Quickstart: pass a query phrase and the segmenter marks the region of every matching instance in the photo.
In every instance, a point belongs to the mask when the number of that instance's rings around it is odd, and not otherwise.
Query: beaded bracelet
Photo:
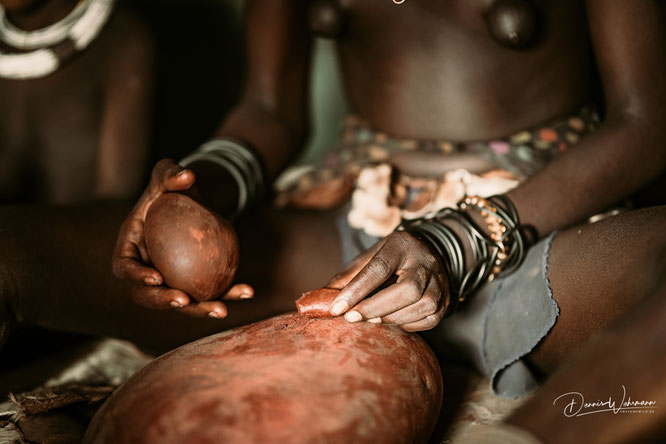
[[[500,273],[507,258],[507,246],[504,241],[508,228],[501,217],[497,214],[498,210],[490,201],[478,196],[467,196],[458,203],[458,208],[464,212],[470,207],[478,210],[487,224],[488,231],[490,232],[490,238],[494,241],[498,249],[497,258],[493,266],[493,276]]]
[[[484,199],[478,196],[466,196],[458,205],[463,212],[472,209],[478,210],[488,225],[488,229],[491,233],[490,237],[498,248],[498,256],[495,260],[493,277],[499,277],[507,275],[514,271],[522,264],[528,248],[536,241],[536,233],[532,227],[521,225],[515,206],[506,195],[495,195]]]
[[[516,269],[524,259],[527,247],[531,242],[527,229],[520,224],[515,208],[507,196],[494,196],[486,199],[476,196],[467,196],[458,204],[458,208],[446,208],[424,218],[414,220],[404,221],[398,229],[406,231],[426,243],[446,268],[452,298],[446,316],[451,313],[472,294],[487,282],[492,281],[495,277],[508,275]],[[462,241],[453,229],[443,222],[448,222],[457,224],[471,247],[473,263],[468,269]],[[489,236],[469,216],[468,209],[479,210],[488,226]]]

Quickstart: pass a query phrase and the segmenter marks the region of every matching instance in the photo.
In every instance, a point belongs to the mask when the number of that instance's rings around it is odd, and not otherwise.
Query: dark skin
[[[616,323],[585,345],[560,369],[555,373],[538,393],[509,417],[506,422],[528,430],[545,443],[575,442],[634,443],[662,442],[665,435],[664,418],[666,414],[661,406],[666,402],[666,389],[663,378],[663,369],[665,365],[663,324],[666,320],[666,286],[662,278],[661,285]],[[615,408],[620,407],[624,395],[622,385],[627,389],[624,400],[657,402],[650,413],[622,413],[605,412],[574,417],[566,417],[563,413],[565,407],[573,399],[576,403],[568,414],[579,410],[581,399],[575,396],[565,396],[553,404],[558,397],[569,392],[579,392],[586,402],[607,401],[611,396],[615,403]],[[583,408],[580,413],[597,409]],[[618,350],[623,352],[620,360]]]
[[[153,51],[151,38],[144,26],[132,15],[121,9],[114,13],[97,40],[51,75],[40,79],[22,80],[0,79],[0,100],[9,112],[0,114],[0,142],[2,146],[0,168],[0,199],[5,202],[32,202],[66,204],[87,202],[96,199],[127,199],[136,196],[142,183],[148,152],[152,89]],[[1,0],[9,19],[15,26],[28,31],[43,28],[64,18],[77,5],[75,0]]]
[[[581,221],[639,190],[664,171],[666,138],[662,123],[666,112],[666,26],[660,6],[651,0],[629,2],[590,0],[583,2],[538,2],[547,31],[538,43],[520,53],[494,46],[480,19],[481,4],[470,2],[407,2],[401,6],[379,1],[340,2],[348,12],[348,34],[340,40],[341,60],[353,109],[378,129],[400,137],[472,140],[504,135],[566,113],[591,100],[595,82],[594,62],[603,87],[606,120],[598,131],[564,153],[533,178],[509,193],[523,222],[534,226],[540,236],[561,228],[551,250],[548,275],[560,313],[554,328],[526,359],[536,371],[549,375],[577,349],[616,320],[624,321],[553,378],[543,392],[508,420],[549,442],[593,441],[601,436],[621,442],[659,436],[662,415],[643,415],[639,419],[594,415],[580,422],[567,421],[547,410],[555,396],[578,387],[592,399],[608,397],[608,388],[626,382],[637,398],[662,400],[660,362],[653,357],[662,349],[663,304],[666,210],[662,207],[626,213],[596,224],[577,226]],[[218,133],[250,141],[262,154],[271,177],[276,174],[293,154],[307,127],[303,94],[309,47],[304,14],[306,2],[256,0],[249,16],[250,68],[245,97]],[[347,319],[399,324],[410,331],[435,328],[447,306],[446,277],[428,250],[417,240],[405,234],[394,234],[381,241],[328,283],[342,290],[337,300],[347,302]],[[197,186],[208,203],[222,213],[233,206],[233,184],[211,165],[195,165],[176,178],[181,169],[167,161],[160,164],[155,182],[172,192]],[[134,283],[134,296],[140,303],[150,299],[154,307],[168,307],[169,298],[160,298],[161,286],[141,285],[148,276],[161,284],[160,273],[139,262],[134,248],[126,242],[128,233],[141,245],[140,216],[133,212],[135,231],[126,223],[118,239],[125,257],[115,256],[116,274]],[[280,278],[293,284],[320,267],[312,251],[293,245],[292,256],[309,254],[308,269],[285,269]],[[190,303],[186,293],[170,292],[191,314],[204,315],[215,306]],[[627,358],[609,371],[598,365],[620,351]],[[303,231],[297,237],[305,244],[331,239]],[[397,274],[398,282],[368,298],[369,293]],[[654,363],[647,371],[635,371],[635,363]],[[645,304],[634,315],[625,315],[637,302]],[[403,170],[409,169],[410,158],[403,158]],[[257,292],[281,298],[277,292]],[[228,319],[247,313],[240,309]],[[251,285],[262,280],[249,277]]]
[[[545,440],[593,442],[600,430],[620,442],[658,436],[662,414],[618,417],[593,415],[576,423],[547,412],[554,396],[579,387],[590,399],[602,399],[624,382],[637,398],[663,400],[661,361],[662,341],[666,212],[663,207],[627,213],[601,223],[571,228],[588,216],[633,193],[657,177],[664,167],[666,87],[664,83],[666,43],[662,10],[651,0],[597,0],[538,3],[548,31],[535,47],[518,52],[494,45],[479,18],[481,5],[463,1],[417,3],[411,0],[400,6],[378,0],[343,3],[349,11],[349,33],[340,42],[349,94],[356,111],[378,128],[398,136],[437,137],[464,140],[502,135],[568,112],[590,99],[589,89],[594,75],[589,57],[591,46],[603,87],[607,115],[602,127],[510,194],[524,223],[534,225],[541,236],[561,227],[550,256],[549,277],[561,313],[553,330],[527,358],[533,366],[549,374],[590,338],[615,321],[622,321],[552,379],[539,396],[508,420]],[[239,280],[254,285],[259,302],[229,302],[229,317],[219,320],[186,319],[132,305],[120,282],[110,283],[107,269],[116,226],[125,209],[119,209],[112,215],[87,211],[61,214],[52,229],[30,230],[30,222],[50,214],[5,209],[0,266],[0,314],[58,329],[115,334],[164,348],[216,329],[228,328],[289,309],[300,291],[321,285],[340,260],[332,215],[259,213],[239,225],[242,250]],[[305,90],[309,42],[305,13],[306,1],[255,0],[249,14],[250,70],[244,98],[219,132],[252,142],[261,153],[272,178],[295,153],[306,135]],[[405,235],[392,235],[336,278],[342,297],[363,318],[399,324],[410,330],[434,327],[448,301],[437,263],[418,241]],[[180,168],[167,161],[160,163],[145,197],[123,226],[114,261],[116,273],[130,282],[136,302],[155,308],[168,308],[174,300],[185,306],[178,310],[201,316],[228,308],[219,301],[202,304],[190,303],[187,294],[161,286],[161,275],[140,259],[142,217],[150,201],[164,191],[184,191],[196,184],[203,200],[224,215],[235,203],[234,183],[213,165],[197,164],[177,177]],[[366,299],[365,295],[398,269],[409,292],[389,290]],[[598,365],[614,353],[627,357],[608,370]],[[590,41],[581,21],[586,7]],[[625,314],[639,301],[644,304],[633,314]],[[634,361],[654,365],[635,369]],[[412,296],[404,302],[398,298],[406,293]],[[438,84],[438,73],[447,74]]]
[[[251,279],[258,294],[259,302],[237,301],[226,302],[232,315],[220,320],[192,318],[181,314],[149,309],[134,303],[126,284],[110,275],[111,258],[119,225],[130,209],[126,204],[100,205],[56,208],[39,206],[21,207],[4,207],[0,209],[0,276],[0,326],[7,320],[57,331],[116,337],[130,340],[152,352],[164,352],[201,337],[294,310],[293,300],[306,288],[314,288],[328,278],[328,273],[339,264],[339,248],[334,239],[327,239],[325,235],[335,229],[333,222],[308,214],[286,214],[268,210],[238,231],[245,249],[240,262],[239,279]],[[293,270],[308,270],[300,279],[290,281],[283,278]],[[293,255],[285,245],[294,245],[301,250],[315,252],[310,255]],[[269,228],[263,224],[268,218],[272,221]],[[0,328],[0,346],[4,334]],[[311,236],[300,236],[306,230]]]
[[[590,99],[590,81],[594,78],[584,23],[572,29],[551,25],[536,47],[518,53],[495,44],[479,16],[481,5],[467,2],[423,5],[412,1],[400,6],[381,1],[344,4],[349,20],[348,34],[340,40],[342,60],[353,105],[377,128],[395,135],[470,140],[504,134],[566,113]],[[664,131],[658,120],[665,115],[666,89],[663,82],[665,42],[664,25],[657,4],[651,1],[613,2],[590,1],[539,4],[546,23],[576,23],[586,6],[592,46],[604,87],[607,120],[600,130],[559,157],[543,171],[510,194],[524,223],[532,224],[542,236],[556,228],[565,228],[621,199],[655,178],[664,167]],[[308,69],[310,40],[304,2],[280,0],[255,0],[248,11],[249,67],[247,86],[243,98],[218,133],[249,141],[260,151],[270,177],[274,177],[296,153],[307,132],[305,87]],[[625,253],[612,264],[622,270],[629,263],[642,273],[609,291],[599,284],[608,265],[597,259],[601,243],[589,241],[590,271],[585,276],[591,282],[584,294],[570,276],[569,258],[583,253],[577,229],[565,230],[553,247],[552,257],[562,259],[550,268],[550,277],[562,315],[546,341],[528,357],[545,372],[562,362],[569,350],[612,321],[651,290],[636,285],[651,281],[660,272],[653,258],[664,250],[663,238],[656,235],[665,222],[662,209],[634,230],[639,242],[652,247],[644,251],[623,235],[636,224],[625,215],[612,220],[609,231],[593,224],[581,232],[590,240],[600,235],[610,247]],[[231,306],[230,315],[216,325],[221,329],[288,309],[301,291],[319,286],[334,272],[339,259],[333,215],[282,214],[278,221],[267,225],[265,213],[240,224],[241,262],[239,281],[251,283],[263,300]],[[340,296],[364,319],[381,319],[416,331],[436,326],[449,300],[441,270],[429,251],[415,239],[401,234],[387,237],[377,249],[363,256],[332,283],[344,288]],[[236,192],[232,180],[213,165],[199,163],[177,176],[182,169],[168,160],[156,166],[150,187],[122,227],[113,262],[115,273],[131,283],[134,300],[145,306],[169,309],[175,301],[180,306],[177,310],[204,317],[211,312],[228,313],[222,301],[193,304],[185,293],[162,286],[162,276],[141,259],[142,221],[148,206],[161,192],[189,190],[195,184],[203,202],[225,215],[235,204]],[[353,71],[352,50],[370,58],[405,53],[410,65],[379,60]],[[406,300],[392,287],[368,299],[366,295],[394,273],[406,275],[399,284],[410,289]],[[432,85],[438,72],[447,72],[447,79],[459,79],[458,85],[441,95]],[[276,235],[251,244],[256,232],[243,232],[254,223],[261,227],[272,226]],[[17,297],[24,308],[39,303],[38,294],[23,286]],[[93,307],[115,307],[123,296],[109,294],[90,301]],[[99,326],[78,321],[90,307],[71,319],[66,328],[92,332]],[[96,269],[91,291],[108,284],[103,273]],[[407,28],[434,34],[426,46]],[[144,330],[164,327],[147,322],[130,335],[140,340]],[[468,87],[463,79],[471,79],[486,71],[485,81]],[[595,324],[591,327],[576,313],[594,313]],[[372,27],[377,13],[382,13],[382,28]],[[52,328],[64,328],[55,318],[48,316]],[[90,266],[84,262],[76,272],[85,275]],[[514,109],[511,105],[525,96],[530,98]],[[73,293],[63,295],[65,301],[81,297]],[[451,26],[425,26],[435,21]],[[456,119],[470,107],[466,119]],[[546,80],[553,70],[563,72]],[[448,116],[433,124],[434,116]],[[427,130],[419,126],[430,121]]]
[[[490,2],[394,3],[379,1],[341,1],[348,25],[346,34],[339,39],[341,61],[352,108],[376,128],[399,137],[433,138],[464,141],[498,137],[564,114],[593,99],[596,61],[606,105],[606,120],[601,129],[552,162],[531,180],[509,193],[524,223],[532,225],[542,237],[555,229],[566,228],[630,195],[659,175],[666,164],[665,133],[658,117],[666,115],[666,86],[664,82],[666,42],[662,12],[654,1],[624,2],[535,2],[542,16],[544,31],[531,47],[521,51],[500,47],[489,35],[481,14]],[[305,90],[309,57],[307,2],[259,0],[251,3],[248,13],[249,69],[246,89],[241,102],[221,127],[219,134],[247,141],[259,150],[271,177],[280,171],[300,146],[307,128]],[[367,320],[379,318],[412,330],[430,329],[438,324],[449,301],[441,266],[421,243],[406,234],[393,234],[328,283],[342,290],[338,300]],[[224,172],[210,165],[196,164],[177,178],[180,167],[163,162],[161,181],[171,181],[166,189],[176,191],[187,189],[195,182],[205,202],[222,213],[232,207],[235,197],[231,181],[224,182]],[[126,224],[120,234],[115,262],[117,274],[131,282],[162,282],[159,272],[137,261],[136,248],[127,241],[130,232],[136,245],[142,243],[139,222],[132,228]],[[215,306],[192,304],[186,294],[174,291],[166,294],[161,286],[134,285],[135,298],[164,308],[175,300],[192,314],[204,315]],[[595,297],[580,298],[576,287],[554,292],[564,317],[594,303]],[[631,297],[599,306],[599,328],[620,313],[643,294],[635,291]],[[557,346],[549,347],[547,340],[540,349],[545,356],[536,359],[544,369],[559,361]],[[581,340],[591,334],[586,328],[573,328],[561,333],[563,342]],[[557,241],[553,253],[575,254],[575,242]],[[394,274],[402,276],[398,283],[371,297],[365,298]],[[553,330],[552,337],[558,337],[563,320]],[[657,232],[656,224],[646,227],[647,233]],[[631,249],[637,262],[642,252]],[[296,271],[284,278],[297,279]],[[140,222],[140,212],[130,216]]]
[[[594,77],[590,56],[592,50],[604,88],[606,119],[600,130],[560,156],[538,175],[510,193],[523,222],[534,225],[541,236],[561,227],[551,253],[549,276],[561,313],[553,330],[527,359],[544,373],[549,373],[592,336],[620,318],[640,299],[663,296],[666,211],[662,208],[624,214],[597,224],[568,229],[584,218],[622,199],[657,177],[664,167],[665,43],[663,16],[653,0],[538,3],[548,30],[535,47],[516,52],[494,44],[480,16],[484,4],[462,1],[418,3],[411,0],[400,6],[378,0],[343,3],[349,11],[348,34],[339,41],[350,99],[356,111],[378,128],[396,136],[469,140],[498,136],[562,115],[589,101]],[[130,282],[134,300],[147,307],[169,309],[175,300],[187,314],[205,317],[212,311],[229,316],[221,320],[191,319],[133,305],[121,282],[111,282],[107,271],[116,227],[126,209],[119,208],[112,214],[77,211],[62,213],[48,230],[31,231],[29,221],[43,219],[49,212],[34,214],[5,209],[0,266],[0,314],[51,328],[122,336],[161,350],[210,332],[239,325],[290,309],[301,291],[320,286],[335,270],[340,258],[333,214],[276,213],[261,211],[238,224],[242,252],[238,280],[253,285],[258,301],[193,303],[185,293],[162,286],[162,276],[141,259],[142,221],[150,202],[165,191],[184,191],[196,186],[203,202],[225,215],[235,204],[234,182],[211,164],[195,164],[185,171],[168,160],[156,166],[150,187],[122,227],[113,262],[116,274]],[[307,133],[306,88],[310,40],[306,20],[306,0],[255,0],[249,10],[250,68],[244,97],[218,133],[249,141],[261,152],[271,178],[296,154]],[[340,296],[364,319],[378,319],[418,331],[436,326],[449,300],[441,270],[427,249],[416,240],[402,234],[390,236],[334,279],[333,285],[344,288]],[[584,370],[609,356],[591,353],[585,362],[552,381],[552,388],[511,421],[547,440],[565,430],[586,431],[536,414]],[[633,346],[646,338],[641,336],[606,350],[630,350],[638,361],[651,361],[662,347],[657,339],[646,349]],[[591,397],[608,395],[606,389],[630,379],[630,371],[618,366],[617,377],[584,385]],[[396,271],[403,281],[367,299],[366,295]],[[650,338],[657,338],[661,318],[649,318]],[[636,397],[651,398],[639,386],[634,384]],[[585,6],[591,41],[581,17]],[[658,381],[661,373],[651,373],[647,381]]]

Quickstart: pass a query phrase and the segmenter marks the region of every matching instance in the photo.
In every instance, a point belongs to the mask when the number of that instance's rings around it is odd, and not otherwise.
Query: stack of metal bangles
[[[185,168],[198,161],[207,161],[215,163],[223,167],[232,176],[238,187],[238,201],[236,209],[229,219],[233,221],[243,213],[245,209],[253,204],[262,197],[264,190],[264,173],[260,162],[253,150],[241,143],[231,139],[214,139],[204,144],[191,154],[178,163]]]
[[[497,277],[503,277],[516,270],[524,260],[527,250],[536,237],[529,227],[521,225],[513,203],[505,195],[496,195],[491,197],[467,196],[458,203],[457,208],[446,208],[421,219],[403,221],[398,230],[404,230],[426,243],[439,258],[445,267],[450,285],[451,299],[446,315],[450,314],[470,295],[478,290],[481,286]],[[472,256],[472,266],[468,268],[463,241],[450,225],[456,224],[471,246]],[[470,211],[478,211],[487,224],[487,234],[470,218]]]

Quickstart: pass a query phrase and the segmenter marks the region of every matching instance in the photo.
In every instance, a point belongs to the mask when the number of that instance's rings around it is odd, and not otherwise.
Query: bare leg
[[[303,292],[322,287],[340,267],[342,258],[338,233],[335,223],[337,215],[333,212],[314,212],[264,209],[238,228],[241,246],[241,257],[238,280],[250,283],[255,289],[255,305],[269,305],[265,309],[282,312],[295,310],[294,302]]]
[[[593,335],[617,319],[639,300],[653,293],[663,284],[666,265],[666,207],[655,207],[626,213],[594,224],[570,229],[562,233],[555,239],[550,257],[548,274],[555,298],[560,308],[560,314],[555,326],[528,358],[534,365],[545,373],[550,373],[573,351],[577,349]]]
[[[111,256],[118,228],[129,210],[125,205],[107,206],[72,208],[47,208],[33,207],[3,208],[0,214],[0,320],[4,309],[19,321],[54,330],[113,336],[132,340],[141,345],[158,350],[165,350],[209,334],[294,309],[293,301],[304,291],[322,285],[338,267],[340,259],[333,216],[329,214],[260,212],[239,229],[242,247],[240,277],[256,287],[255,300],[229,303],[229,315],[225,320],[193,319],[178,313],[145,309],[134,304],[125,283],[115,279],[111,273]]]
[[[658,438],[666,436],[666,409],[666,387],[663,376],[666,365],[666,335],[663,330],[666,323],[666,282],[660,289],[640,303],[637,307],[610,328],[602,333],[583,348],[555,374],[535,396],[512,415],[506,422],[528,430],[544,442],[631,443],[664,442]],[[612,397],[619,408],[623,395],[622,384],[627,388],[626,401],[630,395],[632,401],[657,401],[654,409],[647,408],[651,413],[621,413],[606,412],[575,417],[565,417],[562,410],[571,400],[580,401],[576,396],[568,396],[553,405],[554,399],[568,392],[580,392],[587,402],[605,401]],[[575,404],[573,412],[579,408],[581,404]]]

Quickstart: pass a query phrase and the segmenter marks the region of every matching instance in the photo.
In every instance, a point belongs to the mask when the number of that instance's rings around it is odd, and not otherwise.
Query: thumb
[[[154,201],[165,192],[176,191],[181,191],[189,189],[195,183],[195,175],[191,170],[185,169],[176,163],[171,159],[163,159],[158,162],[153,169],[148,187],[141,196],[134,208],[132,216],[144,221],[148,210]]]
[[[158,192],[180,191],[188,189],[194,184],[195,176],[191,170],[186,169],[179,165],[172,159],[163,159],[157,163],[153,170],[151,180],[151,185],[156,188]]]

